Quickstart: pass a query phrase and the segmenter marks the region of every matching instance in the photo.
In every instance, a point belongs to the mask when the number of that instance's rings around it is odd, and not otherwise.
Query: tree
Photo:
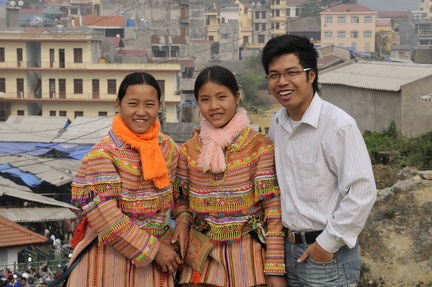
[[[322,8],[320,3],[318,3],[318,0],[306,0],[300,7],[300,17],[309,16],[310,16],[316,13],[319,13]]]
[[[236,75],[236,78],[239,84],[242,85],[244,94],[244,102],[252,106],[254,105],[257,98],[257,94],[256,93],[259,87],[266,86],[265,74],[261,62],[261,51],[255,54],[246,58],[245,59],[245,69],[243,72]]]

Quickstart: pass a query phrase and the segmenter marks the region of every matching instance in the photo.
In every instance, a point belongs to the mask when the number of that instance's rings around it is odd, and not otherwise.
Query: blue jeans
[[[316,262],[309,258],[301,263],[296,262],[299,257],[303,254],[309,245],[291,243],[287,240],[285,240],[285,254],[286,274],[288,286],[293,287],[307,286],[310,287],[333,287],[338,286],[351,287],[356,286],[359,281],[361,263],[360,261],[358,242],[351,250],[346,246],[341,247],[334,255],[333,261],[327,262]]]

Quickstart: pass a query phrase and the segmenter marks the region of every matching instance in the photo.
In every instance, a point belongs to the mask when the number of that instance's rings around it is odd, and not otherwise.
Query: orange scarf
[[[143,175],[145,180],[152,180],[156,187],[160,189],[166,187],[170,184],[166,162],[162,154],[158,141],[158,135],[160,131],[160,124],[157,119],[152,126],[143,134],[138,134],[130,130],[123,122],[121,117],[118,113],[114,118],[112,128],[115,134],[122,140],[140,153]]]

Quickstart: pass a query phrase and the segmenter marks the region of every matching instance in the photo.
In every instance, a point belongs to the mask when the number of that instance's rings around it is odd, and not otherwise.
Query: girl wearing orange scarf
[[[107,287],[128,286],[169,287],[174,286],[172,275],[184,262],[169,246],[158,240],[166,228],[166,214],[171,212],[177,223],[172,242],[179,242],[181,255],[185,253],[191,219],[187,203],[178,192],[173,191],[174,175],[176,171],[178,156],[178,147],[171,138],[160,131],[160,124],[157,118],[160,106],[161,96],[160,88],[154,77],[145,72],[138,72],[127,75],[120,86],[116,105],[118,113],[114,118],[111,131],[96,144],[84,158],[81,166],[72,184],[72,199],[81,206],[87,221],[83,238],[76,246],[71,261],[96,237],[98,242],[88,250],[70,274],[67,284],[74,287],[95,286]]]

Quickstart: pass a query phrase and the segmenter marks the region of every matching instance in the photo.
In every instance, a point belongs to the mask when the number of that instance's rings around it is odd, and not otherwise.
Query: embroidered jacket
[[[225,150],[226,168],[225,172],[219,174],[205,173],[197,167],[197,161],[203,146],[203,142],[198,133],[181,146],[177,174],[178,185],[188,197],[190,210],[200,218],[204,219],[210,230],[205,233],[216,243],[227,243],[241,240],[243,230],[253,218],[263,215],[267,225],[266,262],[264,272],[268,274],[279,274],[284,273],[284,236],[281,218],[280,193],[276,177],[274,158],[274,147],[272,142],[263,134],[258,133],[250,128],[246,128],[229,147]]]
[[[159,246],[158,237],[164,232],[164,221],[167,211],[171,209],[175,218],[179,219],[183,217],[190,221],[190,215],[187,209],[187,202],[181,198],[179,193],[173,191],[172,184],[162,189],[157,189],[152,181],[144,180],[139,153],[128,144],[121,141],[111,130],[105,137],[91,149],[84,158],[72,184],[72,200],[81,205],[91,227],[98,233],[99,243],[109,244],[128,258],[138,267],[143,267],[149,264],[154,258]],[[178,159],[178,146],[165,134],[159,133],[158,142],[167,165],[171,182],[173,183]]]

